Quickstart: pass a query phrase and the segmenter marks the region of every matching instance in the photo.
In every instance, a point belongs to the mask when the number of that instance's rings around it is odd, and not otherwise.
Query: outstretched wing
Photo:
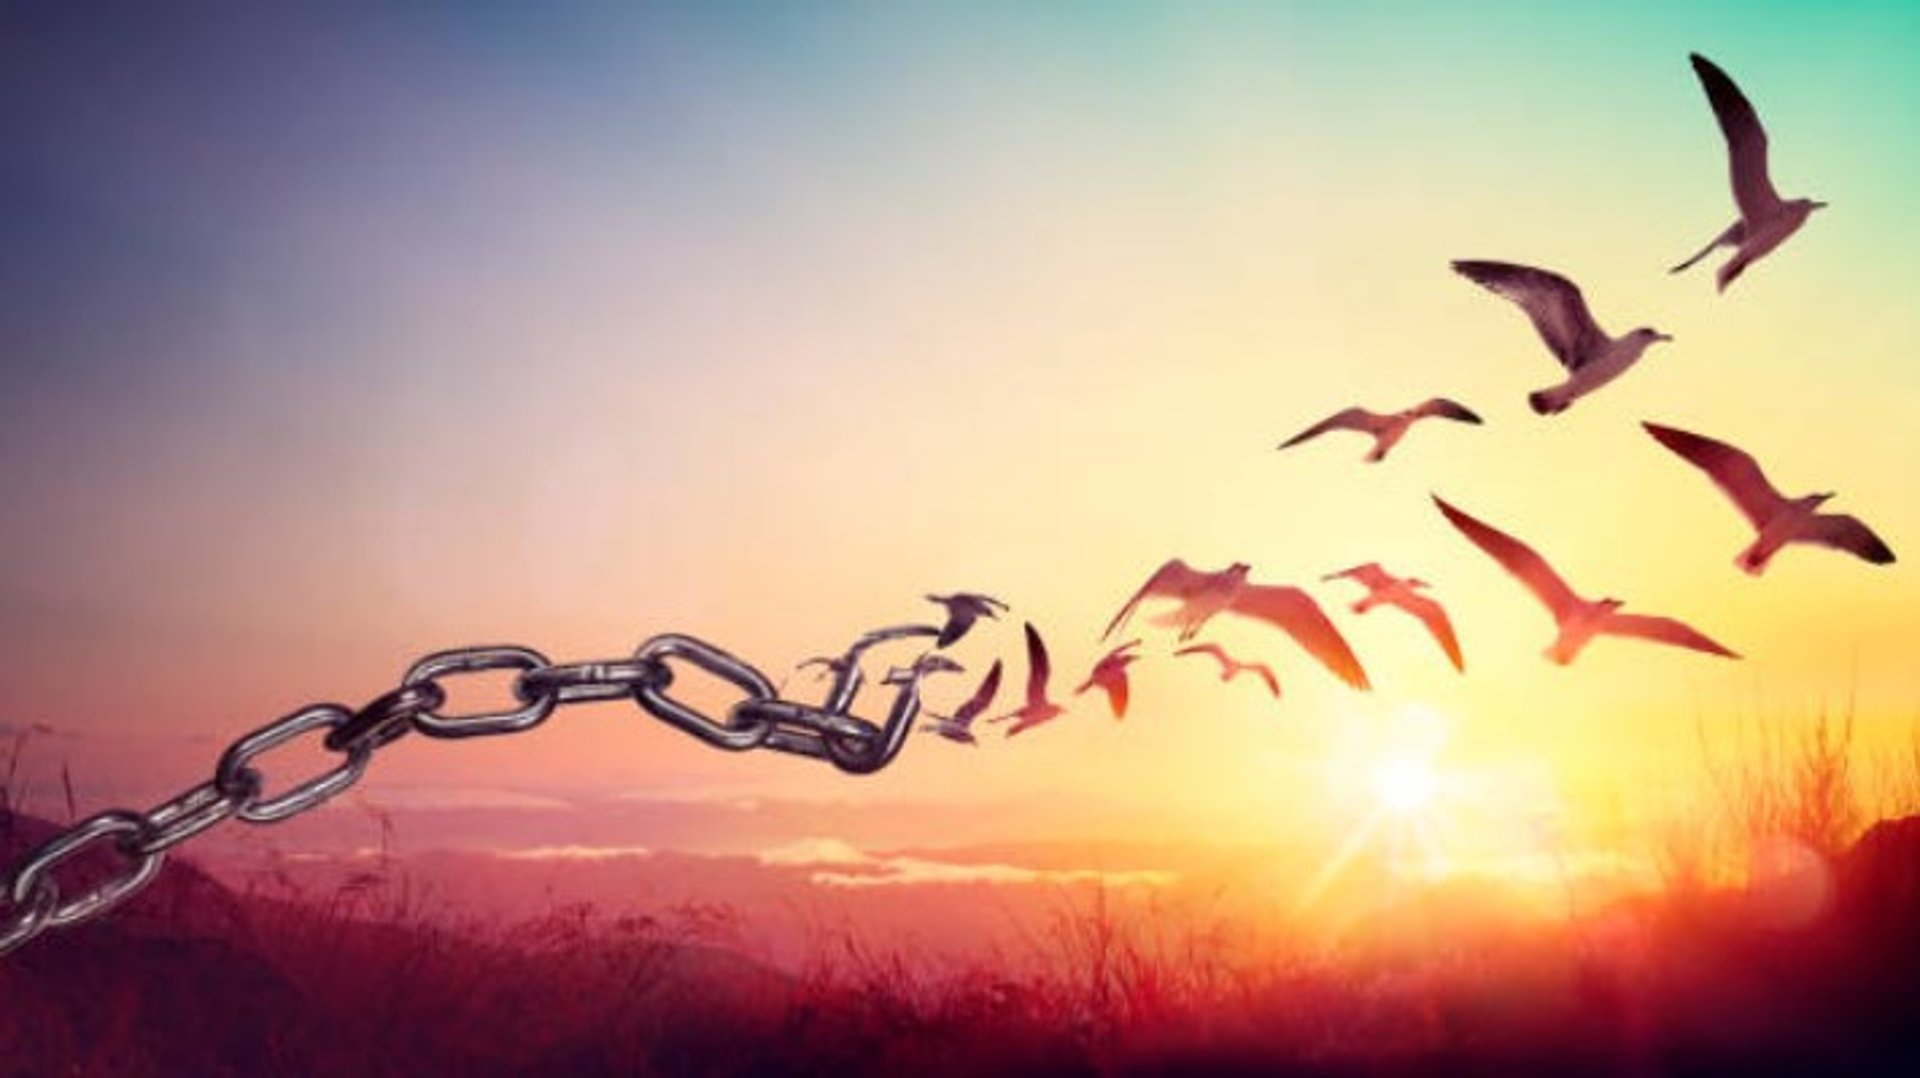
[[[1536,552],[1518,540],[1457,509],[1435,495],[1435,503],[1456,528],[1525,585],[1552,613],[1558,623],[1583,605],[1573,591]]]
[[[1270,667],[1263,663],[1247,663],[1243,668],[1254,672],[1264,683],[1273,697],[1277,699],[1282,696],[1282,691],[1276,675]]]
[[[1175,657],[1193,654],[1209,655],[1218,662],[1223,671],[1231,669],[1234,664],[1232,660],[1220,645],[1209,642],[1179,648],[1172,653]]]
[[[1738,659],[1739,655],[1679,620],[1667,617],[1617,613],[1608,616],[1601,624],[1600,632],[1670,644],[1721,656]]]
[[[1029,665],[1029,674],[1026,697],[1029,704],[1044,702],[1050,675],[1050,660],[1045,646],[1037,630],[1031,622],[1025,622],[1024,626]]]
[[[1227,609],[1231,612],[1271,624],[1283,630],[1339,678],[1356,689],[1367,690],[1370,685],[1365,671],[1341,634],[1310,595],[1299,588],[1273,585],[1248,585],[1240,590]]]
[[[1439,602],[1425,596],[1411,595],[1402,598],[1398,605],[1421,621],[1439,644],[1457,671],[1464,672],[1463,656],[1450,619]]]
[[[1440,417],[1472,424],[1483,424],[1482,418],[1472,411],[1459,403],[1445,398],[1432,398],[1413,408],[1413,414],[1419,417]]]
[[[1330,431],[1342,429],[1373,433],[1380,417],[1368,410],[1360,407],[1350,407],[1328,417],[1281,443],[1277,448],[1286,449]]]
[[[1807,535],[1809,541],[1851,553],[1873,564],[1890,564],[1896,560],[1893,551],[1866,525],[1854,516],[1842,514],[1823,514],[1815,518]]]
[[[1370,562],[1335,573],[1326,575],[1322,580],[1350,579],[1373,591],[1392,586],[1397,580],[1376,562]]]
[[[1220,574],[1196,570],[1178,557],[1163,564],[1127,602],[1109,623],[1102,635],[1102,641],[1108,638],[1128,619],[1143,600],[1153,597],[1186,601],[1197,595],[1217,580]]]
[[[1002,678],[1003,664],[1000,660],[996,659],[978,688],[954,713],[953,722],[964,726],[969,724],[989,707],[997,692]]]
[[[1678,455],[1704,472],[1733,502],[1750,524],[1757,530],[1765,527],[1786,501],[1770,483],[1752,456],[1730,445],[1693,433],[1644,421],[1643,426],[1651,436]]]
[[[1519,305],[1531,320],[1542,339],[1564,367],[1574,372],[1601,351],[1609,339],[1594,320],[1579,289],[1566,278],[1544,269],[1492,261],[1458,260],[1451,263],[1456,272]]]
[[[1768,176],[1768,142],[1766,133],[1750,102],[1724,71],[1699,54],[1690,54],[1690,62],[1704,89],[1728,147],[1730,177],[1736,203],[1744,220],[1758,220],[1776,212],[1781,201]]]

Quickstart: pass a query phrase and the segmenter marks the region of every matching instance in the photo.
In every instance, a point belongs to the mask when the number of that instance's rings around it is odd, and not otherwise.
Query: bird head
[[[1606,612],[1610,613],[1616,611],[1624,605],[1624,600],[1609,597],[1599,600],[1598,605]]]
[[[1835,497],[1838,492],[1824,492],[1811,495],[1809,499],[1811,506],[1816,507],[1821,505]]]
[[[1406,582],[1410,588],[1417,589],[1430,589],[1433,585],[1419,578],[1409,578]]]
[[[1813,211],[1828,208],[1829,203],[1823,201],[1810,199],[1798,200],[1804,203],[1809,214]]]
[[[1644,346],[1659,342],[1671,342],[1675,339],[1670,335],[1657,330],[1651,327],[1640,327],[1634,331],[1634,336],[1642,341]]]

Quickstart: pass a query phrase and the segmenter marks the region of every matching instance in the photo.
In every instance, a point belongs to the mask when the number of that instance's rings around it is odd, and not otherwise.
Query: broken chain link
[[[887,641],[940,634],[934,626],[908,625],[867,633],[829,665],[836,677],[820,707],[781,699],[773,683],[748,663],[698,638],[677,634],[655,635],[626,659],[555,664],[535,650],[514,646],[469,647],[432,653],[414,664],[395,688],[356,710],[332,702],[306,706],[235,740],[219,757],[212,777],[143,813],[113,808],[86,818],[26,854],[0,886],[0,956],[18,948],[49,927],[64,927],[94,918],[136,894],[157,875],[170,848],[231,818],[254,824],[279,822],[313,809],[359,782],[377,751],[414,731],[440,740],[519,733],[540,725],[560,706],[632,698],[643,710],[715,747],[737,752],[761,748],[821,759],[852,775],[876,772],[896,757],[920,708],[919,681],[926,673],[955,668],[950,662],[895,669],[885,681],[898,689],[887,718],[877,725],[850,713],[864,679],[858,662],[864,650]],[[280,746],[323,731],[321,746],[341,757],[339,763],[270,797],[256,761]],[[468,715],[443,715],[446,679],[490,671],[515,671],[513,690],[519,708]],[[669,660],[687,664],[732,685],[745,696],[718,720],[667,693],[675,679]],[[119,871],[67,898],[55,879],[58,868],[103,843],[120,854]]]

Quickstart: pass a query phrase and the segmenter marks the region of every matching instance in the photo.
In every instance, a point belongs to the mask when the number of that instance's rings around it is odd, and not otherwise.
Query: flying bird
[[[1566,278],[1545,269],[1492,261],[1456,260],[1451,264],[1456,272],[1521,306],[1555,357],[1569,374],[1565,383],[1529,393],[1528,401],[1534,411],[1544,415],[1562,412],[1578,399],[1614,380],[1637,362],[1650,345],[1674,338],[1649,327],[1639,327],[1620,337],[1611,337],[1597,325],[1579,289]]]
[[[1419,619],[1439,644],[1457,671],[1464,671],[1463,659],[1455,631],[1443,607],[1435,600],[1418,592],[1431,586],[1420,578],[1396,578],[1377,563],[1368,563],[1328,575],[1322,580],[1350,579],[1368,588],[1368,594],[1350,605],[1354,614],[1364,614],[1382,604],[1397,607]]]
[[[1278,679],[1270,667],[1263,663],[1239,661],[1228,654],[1220,645],[1211,642],[1179,648],[1173,653],[1176,657],[1195,654],[1209,655],[1216,659],[1220,667],[1220,681],[1230,682],[1241,673],[1250,672],[1256,675],[1264,682],[1272,696],[1277,699],[1282,695]]]
[[[991,703],[998,690],[1002,677],[1003,663],[996,659],[974,693],[949,716],[930,715],[937,722],[921,727],[954,741],[971,745],[978,744],[971,730],[972,723]]]
[[[1179,608],[1151,619],[1155,625],[1179,626],[1179,640],[1188,640],[1213,616],[1225,609],[1245,583],[1251,568],[1248,563],[1236,562],[1222,570],[1208,572],[1195,569],[1179,558],[1174,558],[1162,565],[1126,603],[1110,622],[1100,639],[1107,640],[1127,621],[1141,602],[1148,598],[1170,599],[1181,604]]]
[[[1290,636],[1324,666],[1352,688],[1368,691],[1371,686],[1363,667],[1342,636],[1314,599],[1302,589],[1290,586],[1245,584],[1238,589],[1228,604],[1228,612],[1273,625]]]
[[[1283,450],[1333,430],[1350,430],[1370,434],[1374,439],[1374,446],[1364,459],[1369,463],[1381,461],[1417,421],[1424,418],[1442,418],[1478,425],[1484,422],[1477,414],[1456,402],[1443,398],[1432,398],[1412,407],[1394,413],[1377,413],[1362,407],[1351,407],[1335,413],[1280,444],[1277,448]]]
[[[1009,609],[1005,603],[984,594],[962,592],[944,596],[928,594],[926,598],[945,607],[948,619],[936,639],[936,648],[946,648],[961,639],[981,617],[997,619],[996,608],[1001,611]]]
[[[1559,629],[1556,640],[1543,652],[1551,661],[1563,665],[1570,663],[1595,635],[1606,634],[1640,638],[1738,659],[1738,655],[1682,622],[1673,618],[1621,613],[1622,600],[1612,598],[1589,600],[1578,596],[1539,554],[1518,540],[1474,518],[1436,496],[1434,502],[1454,526],[1528,588],[1551,612]]]
[[[1819,513],[1819,507],[1835,495],[1830,492],[1788,498],[1773,487],[1753,457],[1730,445],[1697,434],[1648,422],[1642,425],[1660,443],[1707,474],[1740,511],[1757,533],[1755,540],[1736,557],[1735,564],[1750,575],[1759,576],[1776,553],[1787,544],[1798,542],[1822,545],[1842,550],[1874,564],[1894,563],[1895,554],[1867,525],[1851,515]]]
[[[1127,667],[1141,657],[1131,652],[1143,643],[1136,638],[1114,648],[1098,661],[1087,678],[1075,691],[1075,695],[1080,695],[1097,686],[1106,692],[1114,717],[1121,720],[1126,714],[1129,698],[1129,683]]]
[[[1043,641],[1031,621],[1024,624],[1029,666],[1026,701],[1019,709],[989,721],[996,723],[1019,720],[1006,731],[1009,737],[1054,719],[1065,713],[1066,709],[1052,702],[1047,696],[1050,673],[1050,661]]]
[[[1751,264],[1775,249],[1803,226],[1814,210],[1825,208],[1827,203],[1806,198],[1781,199],[1768,175],[1768,138],[1751,103],[1723,70],[1699,54],[1690,54],[1689,60],[1704,89],[1727,144],[1730,178],[1739,218],[1698,253],[1670,270],[1674,274],[1689,268],[1723,245],[1735,248],[1735,254],[1716,271],[1717,290],[1723,292]]]

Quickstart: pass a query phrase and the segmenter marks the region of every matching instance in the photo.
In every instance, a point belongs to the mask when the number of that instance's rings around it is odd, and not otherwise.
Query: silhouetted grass
[[[824,1074],[1577,1073],[1901,1072],[1920,1061],[1906,1001],[1920,984],[1920,894],[1867,896],[1897,922],[1847,920],[1859,897],[1841,893],[1805,919],[1762,917],[1748,881],[1729,880],[1714,864],[1784,838],[1824,859],[1837,880],[1900,878],[1842,871],[1862,825],[1888,808],[1913,806],[1920,789],[1920,739],[1899,759],[1860,759],[1850,710],[1788,724],[1742,727],[1739,752],[1700,742],[1716,811],[1665,844],[1666,891],[1549,922],[1504,923],[1470,933],[1430,927],[1385,947],[1363,938],[1338,947],[1287,936],[1277,909],[1271,925],[1221,917],[1093,884],[1059,887],[1047,918],[1018,938],[1018,953],[939,960],[873,944],[850,929],[821,934],[810,960],[790,974],[755,958],[740,917],[726,905],[692,904],[642,912],[557,903],[523,921],[455,920],[386,855],[326,890],[304,888],[271,864],[241,889],[234,916],[188,928],[132,910],[49,937],[0,962],[0,1074],[125,1075],[202,1074]],[[393,821],[380,817],[383,851],[392,852]],[[12,787],[0,781],[0,806],[19,806]]]

